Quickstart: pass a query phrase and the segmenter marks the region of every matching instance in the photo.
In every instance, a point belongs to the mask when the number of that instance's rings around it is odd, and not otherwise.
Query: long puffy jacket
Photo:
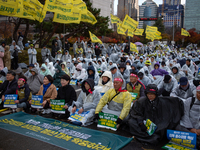
[[[158,65],[160,68],[160,66],[159,62],[158,62],[154,64],[154,69],[155,70],[151,71],[152,76],[160,75],[161,76],[167,75],[170,74],[166,71],[159,68],[157,69],[155,69],[155,65]]]
[[[57,69],[57,71],[54,75],[53,77],[54,81],[53,84],[57,87],[61,87],[61,82],[60,84],[61,76],[65,75],[65,72],[63,71],[62,70],[60,66],[61,65],[57,65],[55,68]]]
[[[101,92],[99,93],[106,93],[109,89],[113,88],[112,75],[110,71],[105,71],[102,75],[98,82],[98,86],[101,86],[102,88]],[[109,78],[109,81],[105,84],[102,83],[102,77],[104,77],[104,76]]]

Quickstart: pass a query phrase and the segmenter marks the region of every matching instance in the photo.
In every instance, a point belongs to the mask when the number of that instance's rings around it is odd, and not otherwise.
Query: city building
[[[138,0],[118,0],[118,6],[117,17],[119,17],[123,22],[123,20],[127,13],[129,16],[130,4],[131,6],[131,18],[132,18],[137,21],[139,20],[139,16],[138,18],[139,13],[139,9]]]
[[[180,5],[181,4],[181,0],[164,0],[164,4],[173,5]]]
[[[108,17],[110,18],[110,14],[113,14],[114,16],[114,0],[90,0],[91,4],[92,2],[92,7],[94,8],[101,9],[100,14],[101,16]],[[111,20],[109,23],[109,28],[113,28],[113,25],[111,24]]]
[[[184,6],[180,4],[181,5],[174,5],[164,4],[164,8],[163,5],[159,5],[158,12],[158,17],[164,18],[163,19],[163,23],[165,27],[166,28],[170,28],[174,26],[172,25],[177,25],[177,26],[182,28],[183,27],[184,19]]]
[[[200,7],[199,9],[200,4],[200,0],[186,0],[185,9],[184,25],[184,28],[186,28],[186,30],[193,29],[191,28],[196,28],[197,31],[200,31]]]
[[[157,18],[158,16],[158,7],[156,3],[152,0],[145,0],[147,1],[143,2],[141,6],[139,6],[139,18]],[[156,22],[154,21],[139,21],[139,26],[137,27],[142,28],[143,28],[144,23],[145,24],[151,26]]]

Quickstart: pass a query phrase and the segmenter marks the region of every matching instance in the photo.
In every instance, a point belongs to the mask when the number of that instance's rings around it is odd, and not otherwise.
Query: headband
[[[115,78],[114,81],[117,81],[122,82],[124,81],[120,78]]]
[[[200,86],[197,86],[196,91],[200,91]]]
[[[157,90],[153,89],[149,89],[149,91],[151,91],[155,92]]]
[[[135,74],[131,73],[130,76],[137,77],[137,78],[139,77]]]
[[[23,81],[26,83],[25,79],[21,78],[17,79]]]

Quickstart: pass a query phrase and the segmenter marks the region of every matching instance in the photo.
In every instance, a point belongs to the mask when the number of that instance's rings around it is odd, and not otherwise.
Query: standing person
[[[9,46],[7,45],[6,44],[4,51],[5,49],[3,60],[4,63],[4,67],[7,67],[9,71],[11,68],[11,55],[9,50]]]
[[[34,49],[33,44],[31,44],[29,49],[28,50],[29,60],[29,64],[35,64],[33,63],[37,62],[37,57],[36,59],[37,52],[35,48]]]
[[[58,45],[59,49],[62,49],[62,43],[58,35],[56,38]]]
[[[82,57],[83,53],[83,48],[82,50],[81,45],[78,45],[78,48],[76,50],[77,57]]]
[[[16,69],[18,68],[18,52],[20,49],[21,48],[17,45],[16,44],[16,43],[13,39],[12,44],[10,47],[10,50],[9,50],[11,54],[11,57],[12,61],[11,59],[12,65],[11,63],[11,68],[15,70]]]
[[[128,54],[130,53],[130,49],[129,45],[126,45],[124,49],[124,52]]]
[[[3,59],[5,50],[4,52],[4,48],[0,47],[0,69],[1,71],[4,67],[4,64]]]
[[[59,50],[60,50],[57,42],[56,41],[52,47],[52,49],[51,54],[54,59],[56,55]]]
[[[19,39],[17,43],[20,48],[20,50],[24,50],[23,42],[21,41],[23,41],[23,37],[21,37],[23,36],[19,37]]]
[[[51,54],[50,50],[46,47],[46,44],[41,51],[42,59],[43,64],[47,58],[48,59],[50,60],[51,58]]]
[[[69,51],[70,48],[70,44],[66,38],[65,41],[63,48],[64,50],[64,52]]]
[[[77,41],[73,44],[73,48],[74,58],[76,58],[76,53],[77,45]]]
[[[101,51],[100,47],[96,45],[95,49],[95,53],[97,60],[99,59],[101,52]]]
[[[64,55],[63,54],[61,60],[67,63],[68,59],[71,63],[71,55],[70,55],[68,50],[65,50]]]

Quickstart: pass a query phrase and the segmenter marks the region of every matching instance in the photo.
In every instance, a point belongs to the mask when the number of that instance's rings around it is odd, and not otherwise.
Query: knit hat
[[[151,64],[150,60],[146,60],[145,65],[151,65]]]
[[[76,69],[82,70],[82,65],[80,64],[79,63],[76,67]]]

